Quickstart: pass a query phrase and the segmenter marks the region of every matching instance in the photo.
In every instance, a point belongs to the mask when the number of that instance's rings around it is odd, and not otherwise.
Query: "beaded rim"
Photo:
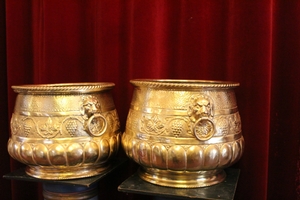
[[[208,80],[193,80],[173,79],[134,79],[129,81],[135,86],[143,87],[155,87],[176,88],[189,88],[193,89],[204,88],[231,88],[238,87],[240,84],[237,82],[226,81]]]
[[[12,88],[15,92],[20,93],[85,93],[98,92],[100,91],[112,89],[115,85],[114,83],[106,82],[100,82],[90,83],[86,82],[88,83],[68,83],[48,84],[32,84],[24,85],[12,86]]]

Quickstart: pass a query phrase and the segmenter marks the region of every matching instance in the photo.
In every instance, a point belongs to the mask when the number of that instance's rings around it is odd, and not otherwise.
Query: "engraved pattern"
[[[30,85],[16,86],[12,86],[15,92],[20,93],[34,93],[36,94],[40,92],[41,93],[49,93],[54,94],[55,92],[60,93],[68,93],[77,92],[75,93],[82,92],[80,93],[90,92],[101,91],[110,89],[115,86],[114,85],[113,83],[107,83],[101,82],[103,83],[82,83],[62,84],[42,84]]]
[[[220,116],[222,117],[217,118],[216,120],[216,124],[217,130],[215,131],[217,131],[215,135],[218,136],[228,135],[230,132],[230,126],[227,118],[229,117]]]
[[[26,173],[37,178],[48,179],[70,179],[87,177],[96,175],[107,169],[106,163],[108,159],[115,155],[119,148],[120,126],[110,90],[115,85],[111,83],[81,83],[79,84],[53,84],[14,86],[12,88],[19,93],[16,100],[14,112],[11,119],[11,130],[12,134],[8,142],[8,152],[11,157],[27,165]],[[89,131],[96,132],[103,129],[102,136],[91,136],[86,128],[86,125],[95,125],[89,127]],[[106,130],[107,125],[104,116],[110,116],[110,128]]]
[[[72,136],[74,136],[78,128],[78,126],[76,120],[71,119],[67,121],[65,126],[68,133]]]
[[[207,140],[211,138],[214,134],[214,129],[215,131],[214,125],[212,121],[208,119],[200,118],[194,125],[194,132],[196,137],[200,140]]]
[[[60,123],[55,120],[56,121],[51,120],[53,119],[49,117],[45,123],[40,126],[38,130],[40,131],[38,132],[42,137],[47,138],[52,138],[56,136],[59,132],[60,128]]]
[[[221,82],[162,80],[135,80],[131,81],[135,88],[129,112],[125,131],[122,137],[122,144],[127,156],[143,167],[147,174],[140,172],[140,177],[145,176],[149,177],[158,184],[167,179],[173,184],[167,185],[171,187],[179,183],[175,178],[184,179],[189,183],[190,179],[198,179],[198,176],[192,176],[193,173],[209,173],[214,174],[218,171],[233,164],[242,156],[244,149],[244,140],[241,130],[241,124],[233,88],[239,85],[235,83]],[[179,177],[173,177],[178,172]]]
[[[169,108],[173,110],[185,110],[186,108],[187,102],[189,101],[189,97],[187,92],[183,91],[174,91],[165,89],[163,90],[158,90],[160,91],[150,89],[148,90],[149,94],[148,101],[145,101],[145,103],[144,107],[159,108]],[[173,99],[172,103],[164,100],[168,98]]]
[[[147,96],[144,91],[134,92],[134,97],[131,104],[133,106],[140,110],[144,108],[153,108],[174,111],[179,110],[177,111],[189,109],[193,100],[196,101],[197,98],[208,98],[209,101],[213,103],[213,110],[216,111],[216,115],[219,114],[218,111],[236,109],[237,107],[235,96],[233,91],[224,92],[226,91],[204,91],[199,94],[199,92],[183,91],[165,90],[167,89],[161,90],[155,90],[151,88],[147,90]],[[172,101],[166,101],[166,99],[172,99]]]
[[[142,125],[141,130],[147,132],[145,133],[154,134],[159,134],[163,132],[165,127],[162,122],[158,116],[159,115],[154,115],[150,116],[143,116],[142,121],[141,119],[141,123]]]
[[[12,134],[17,134],[21,128],[21,123],[19,123],[19,121],[15,114],[12,114],[11,122],[10,125],[11,123],[11,128]]]
[[[24,119],[22,125],[23,123],[23,128],[24,136],[26,137],[30,136],[29,135],[32,131],[33,128],[34,130],[35,125],[33,121],[31,120],[33,119],[27,118]]]
[[[130,82],[136,86],[143,87],[153,87],[162,89],[163,88],[182,89],[188,90],[196,88],[198,89],[209,88],[215,89],[220,88],[233,88],[239,86],[239,83],[221,81],[215,82],[217,81],[212,81],[202,80],[204,81],[198,80],[131,80]]]
[[[203,117],[198,119],[196,122],[189,121],[185,118],[174,117],[161,115],[159,119],[157,114],[149,114],[145,115],[140,119],[138,112],[131,110],[128,115],[126,127],[134,130],[138,130],[138,129],[143,133],[153,135],[161,135],[181,137],[190,137],[192,132],[193,132],[199,136],[193,135],[200,138],[202,134],[203,137],[209,133],[209,135],[218,137],[223,136],[234,134],[241,133],[241,125],[240,118],[238,112],[230,115],[223,115],[212,118]],[[139,129],[139,124],[141,125],[141,128]]]
[[[106,118],[109,129],[110,130],[113,132],[114,131],[119,131],[120,129],[120,124],[118,115],[116,111],[117,110],[113,110],[115,111],[109,112],[105,115],[105,120]]]
[[[237,114],[231,116],[230,121],[230,125],[232,126],[230,126],[232,130],[236,133],[240,133],[242,128],[241,125],[241,121],[239,113],[235,113]]]
[[[183,125],[182,120],[173,120],[171,124],[171,129],[174,136],[176,138],[182,135],[183,131]]]
[[[30,112],[32,116],[33,115],[40,115],[38,116],[45,115],[51,115],[60,113],[65,115],[69,113],[76,112],[80,113],[80,110],[82,106],[80,102],[82,101],[81,99],[81,95],[68,95],[60,94],[54,97],[50,98],[49,96],[41,94],[39,95],[19,95],[24,97],[20,98],[20,102],[17,101],[16,105],[17,104],[21,104],[20,108],[16,107],[16,112]]]
[[[169,136],[177,138],[184,138],[189,137],[187,138],[193,137],[192,132],[188,118],[178,117],[166,117],[167,124],[166,125],[166,131],[161,135]]]
[[[83,116],[71,117],[66,116],[56,117],[25,117],[21,115],[14,114],[11,120],[11,128],[12,134],[24,137],[57,138],[62,138],[71,136],[72,137],[76,137],[89,136],[85,127],[86,121]],[[115,110],[108,112],[102,114],[110,116],[114,119],[109,122],[111,128],[109,130],[108,134],[113,134],[120,131],[120,125],[119,120]],[[94,124],[93,124],[96,129],[92,129],[95,131],[98,128],[98,131],[103,129],[103,120],[101,120]],[[100,125],[97,127],[94,125]]]
[[[105,131],[107,126],[107,122],[106,121],[102,115],[93,115],[93,116],[88,122],[87,128],[89,132],[90,133],[95,136],[99,136],[103,134]]]

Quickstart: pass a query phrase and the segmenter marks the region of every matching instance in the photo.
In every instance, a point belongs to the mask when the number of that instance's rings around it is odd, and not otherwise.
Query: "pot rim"
[[[63,83],[43,84],[35,84],[15,85],[11,86],[11,87],[15,92],[20,93],[26,93],[24,94],[31,93],[40,93],[38,94],[44,93],[42,94],[49,93],[86,93],[97,92],[112,89],[115,85],[114,83],[108,82],[79,82],[77,83]]]
[[[210,80],[203,80],[183,79],[133,79],[129,82],[135,86],[142,87],[142,86],[147,87],[155,87],[176,88],[196,88],[194,89],[201,88],[234,88],[239,86],[240,84],[237,82],[230,81]]]

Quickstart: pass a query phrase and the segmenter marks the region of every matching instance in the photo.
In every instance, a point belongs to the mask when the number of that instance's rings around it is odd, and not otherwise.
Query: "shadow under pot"
[[[142,79],[140,80],[130,80],[134,87],[133,95],[127,119],[125,132],[123,134],[121,143],[128,157],[133,160],[141,166],[138,172],[139,176],[144,180],[157,185],[179,188],[192,188],[209,186],[222,182],[227,175],[223,169],[230,166],[239,160],[242,155],[244,147],[244,140],[242,135],[240,114],[239,114],[234,90],[239,84],[234,82],[218,81],[196,80],[152,80]]]
[[[113,83],[101,82],[103,83],[77,83],[55,84],[41,84],[12,86],[13,90],[18,94],[16,99],[14,111],[11,120],[11,135],[8,142],[8,151],[11,157],[18,161],[27,165],[26,170],[27,174],[36,178],[45,179],[56,180],[80,178],[94,176],[103,173],[110,168],[109,160],[118,152],[120,137],[120,125],[118,115],[113,100],[111,92],[114,86]]]

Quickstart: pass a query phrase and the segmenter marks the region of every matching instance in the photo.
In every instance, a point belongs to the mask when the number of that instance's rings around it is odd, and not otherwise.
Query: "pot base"
[[[73,179],[90,177],[98,175],[105,172],[109,169],[110,165],[106,164],[101,164],[103,165],[92,165],[72,166],[73,167],[67,166],[62,166],[58,167],[50,166],[34,166],[30,165],[26,167],[25,172],[30,176],[41,179],[54,180],[62,180]]]
[[[158,169],[148,168],[141,167],[138,172],[139,177],[144,180],[151,183],[162,186],[178,188],[193,188],[204,187],[214,185],[222,182],[226,178],[226,174],[224,170],[220,169],[204,171],[175,171]]]

